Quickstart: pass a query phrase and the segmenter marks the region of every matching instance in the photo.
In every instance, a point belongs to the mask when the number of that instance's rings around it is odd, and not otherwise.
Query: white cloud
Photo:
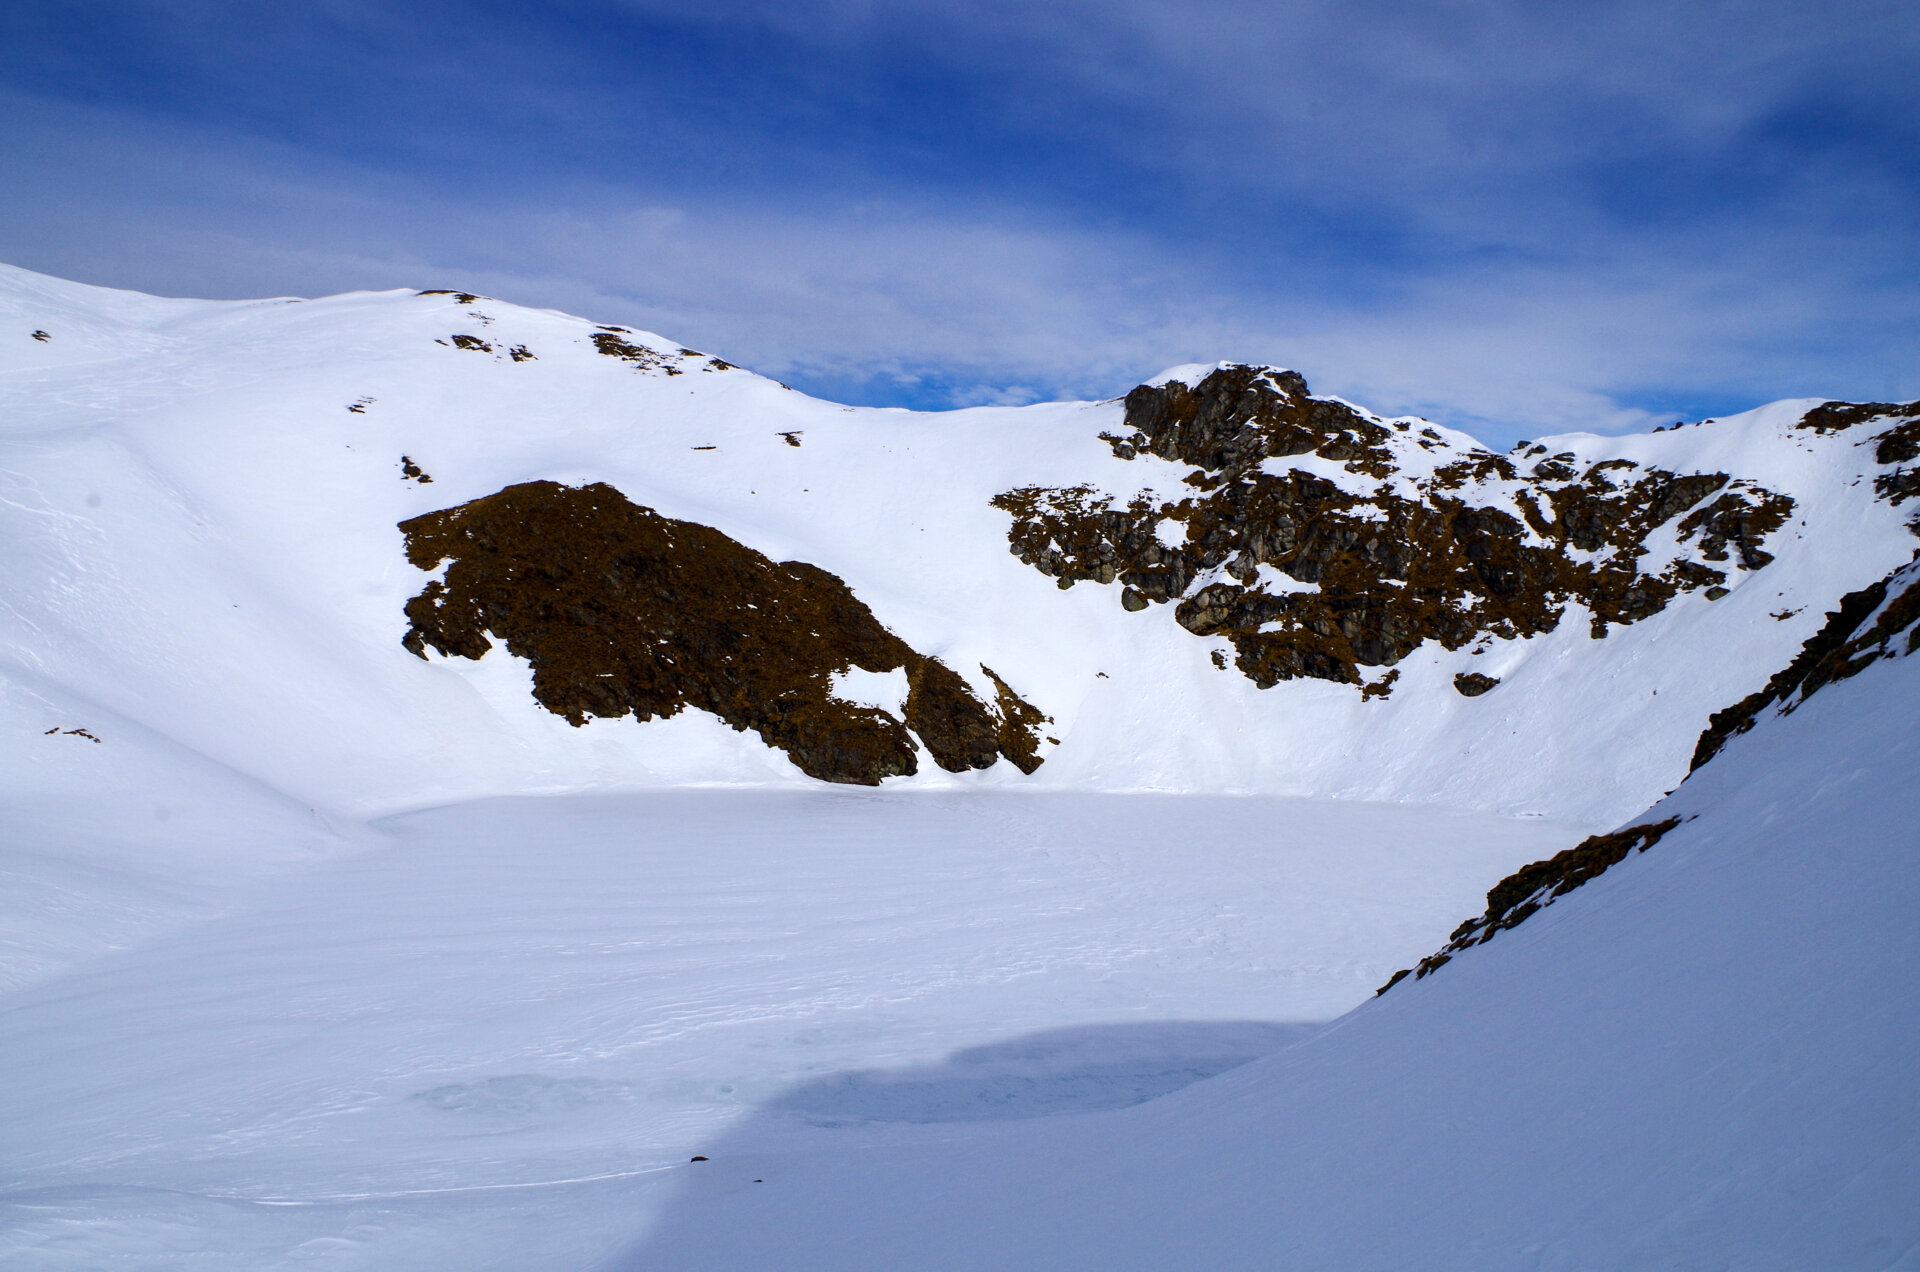
[[[1651,226],[1634,235],[1587,233],[1521,251],[1445,253],[1353,287],[1313,260],[1289,267],[1284,251],[1253,261],[1193,236],[1102,226],[1009,197],[721,198],[662,188],[649,194],[583,181],[567,189],[440,185],[250,140],[17,97],[0,104],[18,124],[0,142],[0,167],[38,174],[39,200],[0,212],[0,255],[33,269],[166,293],[241,296],[409,286],[454,286],[656,330],[780,378],[873,394],[912,384],[918,397],[965,403],[1116,394],[1165,365],[1226,358],[1280,362],[1301,369],[1315,386],[1388,411],[1416,410],[1501,440],[1575,428],[1613,430],[1666,420],[1631,404],[1655,397],[1715,399],[1715,411],[1783,395],[1882,396],[1891,375],[1914,364],[1915,327],[1886,322],[1888,312],[1913,316],[1914,298],[1875,281],[1901,252],[1896,228],[1858,227],[1820,239],[1802,271],[1780,268],[1806,240],[1803,216],[1719,241],[1712,226]]]

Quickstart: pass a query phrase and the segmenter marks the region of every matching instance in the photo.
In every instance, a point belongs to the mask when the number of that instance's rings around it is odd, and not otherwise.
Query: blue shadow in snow
[[[958,1051],[937,1063],[914,1068],[849,1070],[801,1084],[777,1096],[699,1150],[702,1160],[687,1166],[647,1236],[598,1266],[602,1272],[666,1272],[698,1266],[703,1272],[910,1267],[887,1255],[885,1242],[872,1248],[870,1198],[817,1189],[787,1202],[791,1186],[832,1177],[835,1161],[853,1160],[878,1145],[920,1145],[907,1151],[928,1162],[937,1177],[939,1159],[953,1148],[952,1131],[924,1135],[917,1129],[970,1124],[987,1136],[1000,1133],[985,1124],[1121,1110],[1146,1103],[1293,1045],[1325,1025],[1254,1022],[1161,1022],[1054,1029]]]
[[[1017,1120],[1061,1114],[1111,1110],[1139,1104],[1229,1070],[1297,1041],[1321,1026],[1242,1022],[1168,1022],[1155,1024],[1096,1026],[1047,1031],[956,1052],[939,1064],[914,1069],[845,1071],[792,1089],[764,1106],[765,1113],[793,1116],[816,1126],[869,1122],[926,1124]]]

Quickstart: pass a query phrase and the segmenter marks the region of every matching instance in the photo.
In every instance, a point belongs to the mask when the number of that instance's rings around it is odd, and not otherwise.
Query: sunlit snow
[[[1891,661],[1758,728],[1681,786],[1700,725],[1787,662],[1837,598],[1908,559],[1914,542],[1845,439],[1809,446],[1795,402],[1655,437],[1553,439],[1578,454],[1745,475],[1799,501],[1775,562],[1714,603],[1695,595],[1596,642],[1576,614],[1550,635],[1415,652],[1384,700],[1321,681],[1257,690],[1160,609],[1128,614],[1112,588],[1061,589],[1011,556],[993,494],[1027,483],[1145,485],[1097,436],[1120,420],[1114,401],[920,414],[824,404],[639,331],[619,337],[659,362],[599,353],[591,323],[555,313],[409,293],[236,303],[156,300],[0,270],[0,1068],[0,1266],[33,1269],[928,1269],[1909,1268],[1920,1244],[1915,1047],[1914,663]],[[398,521],[533,479],[612,482],[631,500],[840,575],[885,625],[989,692],[988,665],[1048,716],[1046,763],[828,789],[710,714],[569,724],[533,701],[530,665],[498,647],[479,660],[409,655],[402,606],[428,579],[403,558]],[[1658,812],[1692,818],[1650,851],[1432,976],[1370,999],[1387,976],[1439,948],[1504,874],[1644,812],[1677,786]],[[906,676],[847,671],[834,681],[842,700],[897,709]],[[1502,683],[1470,700],[1451,681],[1469,667]]]

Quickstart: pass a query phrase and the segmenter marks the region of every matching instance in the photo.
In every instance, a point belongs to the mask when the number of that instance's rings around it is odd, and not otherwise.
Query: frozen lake
[[[9,1267],[277,1266],[578,1268],[639,1237],[691,1157],[724,1136],[890,1136],[971,1122],[1068,1114],[1137,1104],[1274,1050],[1364,1000],[1390,973],[1438,947],[1495,880],[1580,838],[1576,827],[1409,806],[1230,797],[883,793],[827,790],[499,800],[423,811],[381,821],[365,847],[238,885],[219,912],[0,997],[0,1047],[9,1077],[0,1118],[0,1253]]]

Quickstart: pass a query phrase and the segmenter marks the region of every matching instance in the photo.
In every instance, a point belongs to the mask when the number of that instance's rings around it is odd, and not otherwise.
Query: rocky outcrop
[[[1697,743],[1689,771],[1700,767],[1719,753],[1729,739],[1751,729],[1763,711],[1774,706],[1786,714],[1828,684],[1852,677],[1885,655],[1913,653],[1920,645],[1920,563],[1910,563],[1870,586],[1842,596],[1837,609],[1828,613],[1822,628],[1807,640],[1793,660],[1761,689],[1712,716]]]
[[[1300,676],[1364,685],[1363,667],[1392,666],[1429,640],[1457,650],[1483,636],[1527,637],[1556,628],[1570,604],[1585,608],[1594,637],[1657,613],[1681,593],[1723,585],[1730,570],[1760,570],[1773,558],[1763,545],[1794,508],[1792,499],[1725,473],[1675,473],[1614,459],[1579,468],[1575,455],[1526,445],[1507,455],[1462,447],[1417,421],[1381,421],[1337,400],[1312,397],[1297,372],[1236,365],[1217,369],[1192,386],[1179,382],[1135,388],[1125,399],[1127,432],[1101,435],[1120,460],[1155,459],[1191,466],[1180,499],[1118,498],[1091,485],[1011,489],[993,502],[1012,516],[1010,551],[1066,588],[1082,581],[1121,586],[1121,606],[1135,612],[1171,602],[1176,622],[1195,634],[1230,641],[1238,669],[1263,688]],[[1657,568],[1645,567],[1656,532],[1670,526],[1674,549]]]
[[[1851,677],[1881,657],[1896,652],[1912,653],[1920,642],[1920,568],[1911,562],[1870,586],[1843,596],[1820,630],[1805,642],[1795,658],[1756,692],[1712,716],[1697,743],[1689,771],[1710,761],[1730,738],[1751,729],[1762,712],[1772,706],[1787,712],[1829,683]],[[1862,430],[1858,446],[1872,445],[1874,462],[1888,470],[1875,475],[1875,494],[1896,507],[1920,492],[1920,470],[1906,466],[1920,456],[1920,401],[1902,404],[1827,402],[1808,411],[1795,427],[1824,435]],[[1907,522],[1920,535],[1920,515]],[[1905,635],[1904,650],[1897,649],[1901,635]]]
[[[1675,817],[1589,838],[1547,860],[1529,864],[1494,886],[1488,893],[1485,913],[1458,926],[1443,949],[1421,961],[1415,968],[1399,970],[1375,994],[1382,994],[1410,974],[1419,980],[1444,965],[1463,950],[1490,940],[1499,932],[1516,926],[1560,897],[1597,877],[1635,851],[1645,852],[1681,822]]]
[[[1457,673],[1453,679],[1455,690],[1463,696],[1471,698],[1481,696],[1495,688],[1500,683],[1499,679],[1479,673]]]
[[[531,482],[401,523],[408,559],[421,570],[448,569],[406,604],[406,649],[478,659],[498,640],[532,666],[534,698],[576,726],[596,717],[667,718],[691,705],[786,751],[803,771],[821,780],[871,785],[916,771],[915,737],[941,768],[956,772],[989,767],[1003,755],[1026,773],[1039,766],[1039,731],[1046,718],[989,671],[998,699],[988,706],[953,669],[912,649],[884,627],[838,576],[801,561],[777,563],[710,527],[671,519],[631,503],[613,486]],[[905,669],[909,690],[901,715],[840,700],[832,693],[833,677],[854,667],[874,673]]]
[[[691,362],[701,371],[712,372],[735,370],[734,364],[687,348],[677,348],[672,351],[657,349],[625,338],[636,334],[625,328],[609,326],[600,328],[590,338],[600,354],[621,360],[643,371],[655,371],[671,376],[683,374]],[[800,444],[789,439],[791,445]]]
[[[1860,444],[1874,443],[1874,461],[1891,469],[1875,476],[1875,494],[1896,506],[1920,493],[1920,470],[1906,466],[1920,456],[1920,401],[1902,404],[1829,402],[1808,412],[1797,427],[1823,434],[1842,432],[1864,427],[1868,434]],[[1920,514],[1907,523],[1916,534],[1920,534]]]
[[[1056,745],[1057,739],[1044,736],[1044,726],[1052,721],[1035,707],[1020,698],[1004,680],[991,669],[982,665],[982,671],[996,686],[996,709],[999,721],[996,740],[1000,753],[1025,773],[1031,774],[1043,762],[1039,752],[1041,741]]]
[[[1866,588],[1847,594],[1795,657],[1760,690],[1712,717],[1697,745],[1690,772],[1713,760],[1730,738],[1751,729],[1767,708],[1789,713],[1826,685],[1852,677],[1882,657],[1911,655],[1920,649],[1920,552],[1913,561]],[[1500,882],[1488,894],[1486,912],[1456,928],[1447,945],[1412,968],[1399,971],[1377,992],[1381,994],[1411,974],[1417,980],[1438,969],[1464,950],[1522,922],[1558,898],[1592,880],[1636,850],[1644,852],[1681,822],[1676,817],[1592,837],[1548,860],[1529,864]]]

